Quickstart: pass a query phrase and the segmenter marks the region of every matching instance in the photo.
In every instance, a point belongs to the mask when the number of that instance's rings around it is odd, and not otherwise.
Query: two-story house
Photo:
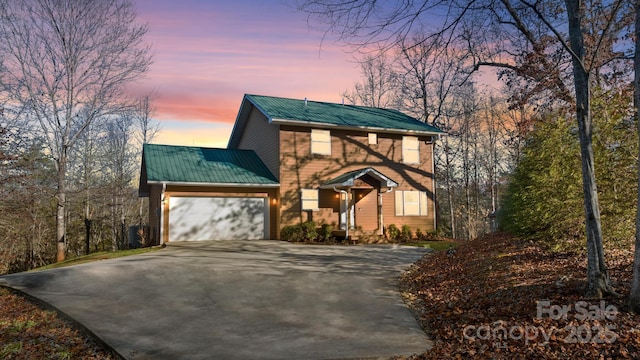
[[[433,146],[436,138],[442,134],[440,130],[397,111],[385,109],[254,95],[245,95],[226,149],[157,145],[144,145],[140,194],[150,197],[150,219],[151,235],[153,243],[181,240],[237,239],[278,239],[281,227],[310,220],[332,224],[346,232],[353,229],[380,234],[388,224],[408,225],[414,230],[418,228],[425,232],[435,229],[434,174]]]

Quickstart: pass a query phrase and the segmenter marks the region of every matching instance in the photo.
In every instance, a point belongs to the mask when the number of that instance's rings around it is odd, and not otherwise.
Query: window
[[[402,152],[403,162],[409,164],[419,164],[419,143],[417,137],[409,136],[404,136],[402,144]]]
[[[310,210],[315,211],[319,209],[318,202],[319,197],[318,196],[318,190],[312,189],[301,189],[301,198],[302,210]]]
[[[373,145],[377,144],[377,134],[375,133],[369,133],[368,136],[368,143],[369,145]]]
[[[330,131],[326,130],[312,129],[311,132],[311,154],[331,155],[331,140]]]
[[[427,193],[419,191],[396,191],[395,194],[396,216],[427,216]]]

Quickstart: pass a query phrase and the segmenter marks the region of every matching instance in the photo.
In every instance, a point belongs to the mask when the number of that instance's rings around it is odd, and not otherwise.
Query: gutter
[[[360,126],[334,125],[336,124],[319,123],[311,121],[280,119],[275,119],[275,118],[270,121],[277,124],[287,124],[307,126],[314,125],[319,128],[323,128],[347,130],[353,130],[372,131],[397,134],[412,134],[433,136],[438,138],[442,135],[447,133],[431,131],[411,130],[383,128]]]
[[[147,181],[148,184],[162,184],[165,189],[167,185],[178,186],[207,186],[230,187],[257,187],[272,188],[276,188],[280,187],[280,183],[272,184],[260,184],[238,183],[220,183],[198,182],[183,182],[161,181]]]

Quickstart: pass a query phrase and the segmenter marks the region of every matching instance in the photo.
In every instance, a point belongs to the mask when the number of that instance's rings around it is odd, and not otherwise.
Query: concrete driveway
[[[210,241],[187,243],[176,243],[156,252],[41,272],[16,274],[0,277],[0,283],[15,288],[49,303],[82,324],[127,359],[328,359],[379,358],[423,352],[432,345],[400,298],[397,279],[403,269],[426,253],[425,249],[396,246],[307,246],[275,241]]]

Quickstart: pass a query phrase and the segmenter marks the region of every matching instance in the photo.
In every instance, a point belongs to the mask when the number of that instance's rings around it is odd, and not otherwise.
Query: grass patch
[[[128,256],[141,254],[156,251],[162,248],[159,245],[154,247],[150,247],[134,249],[123,250],[112,252],[99,252],[84,256],[77,257],[60,262],[51,264],[31,270],[29,271],[37,271],[58,268],[92,262],[96,261]]]
[[[3,345],[0,349],[0,358],[7,358],[13,355],[19,354],[22,351],[23,345],[21,341],[16,341],[18,342],[14,342],[7,344]]]
[[[403,245],[413,246],[432,249],[436,251],[448,250],[450,247],[454,248],[458,246],[458,242],[448,241],[443,241],[438,240],[434,241],[428,241],[409,243]]]

